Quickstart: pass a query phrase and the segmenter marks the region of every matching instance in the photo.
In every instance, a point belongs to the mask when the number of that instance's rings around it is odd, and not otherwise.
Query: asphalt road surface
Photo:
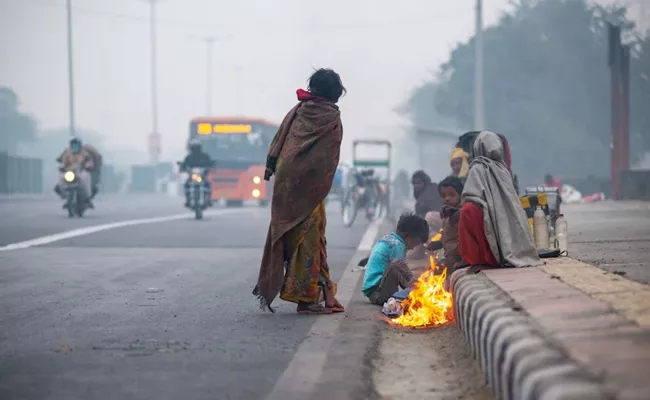
[[[650,284],[650,202],[639,202],[635,201],[623,202],[606,201],[601,203],[566,205],[562,205],[562,209],[566,216],[569,227],[569,255],[613,273],[621,275],[629,279],[646,284]]]
[[[490,399],[490,394],[461,335],[454,326],[416,333],[391,328],[377,318],[377,309],[359,294],[360,273],[351,270],[354,261],[366,255],[375,235],[390,231],[391,223],[369,225],[360,219],[352,228],[344,228],[334,205],[330,207],[327,233],[330,266],[348,310],[344,315],[315,317],[297,316],[293,305],[277,300],[277,314],[261,311],[251,292],[256,280],[269,217],[268,208],[214,209],[203,221],[197,221],[181,207],[181,199],[161,197],[107,197],[96,201],[97,208],[82,219],[69,219],[58,201],[0,201],[0,400],[65,399],[234,399],[297,400],[317,398],[362,399],[409,397],[421,399]],[[607,203],[566,206],[571,255],[643,282],[649,281],[650,208],[647,203]],[[28,241],[21,249],[7,245]]]
[[[241,209],[215,210],[216,214],[196,222],[189,213],[181,219],[114,228],[18,250],[0,252],[0,399],[260,399],[270,392],[317,318],[297,316],[293,305],[277,301],[277,313],[262,312],[251,293],[255,284],[269,220],[269,208],[246,207]],[[41,237],[57,240],[56,233],[92,226],[151,217],[185,213],[180,200],[171,198],[128,197],[97,199],[95,209],[82,219],[70,219],[57,201],[0,202],[0,246]],[[329,261],[334,278],[338,280],[356,250],[367,224],[360,220],[351,228],[342,227],[339,216],[332,207],[328,222],[328,243]]]

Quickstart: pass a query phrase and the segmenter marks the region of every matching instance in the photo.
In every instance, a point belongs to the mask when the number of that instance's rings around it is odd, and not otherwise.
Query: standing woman
[[[279,293],[281,299],[297,304],[297,312],[303,314],[326,314],[345,311],[335,297],[337,286],[331,281],[327,258],[325,233],[326,217],[324,201],[332,186],[334,176],[338,165],[342,138],[342,126],[339,109],[336,103],[346,91],[338,74],[330,69],[318,69],[309,79],[308,91],[298,89],[297,94],[299,103],[286,115],[270,146],[266,164],[265,181],[275,174],[271,210],[271,218],[257,285],[252,293],[260,300],[260,306],[274,312],[271,303]],[[326,306],[321,305],[322,298]]]

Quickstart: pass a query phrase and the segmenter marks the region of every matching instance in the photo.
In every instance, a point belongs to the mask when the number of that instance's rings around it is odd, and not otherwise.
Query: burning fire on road
[[[444,284],[447,273],[446,267],[441,273],[436,274],[440,268],[436,263],[434,257],[430,257],[430,269],[420,276],[408,296],[401,304],[402,310],[402,314],[398,317],[389,321],[393,325],[417,328],[428,328],[438,326],[453,321],[453,305],[452,294],[444,288]]]

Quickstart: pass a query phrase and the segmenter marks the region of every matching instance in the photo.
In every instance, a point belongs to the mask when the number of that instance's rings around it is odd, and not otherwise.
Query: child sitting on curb
[[[425,219],[412,213],[402,214],[398,222],[396,232],[392,232],[379,240],[373,247],[365,269],[364,279],[362,289],[363,294],[368,297],[371,303],[377,305],[383,305],[397,290],[409,287],[414,280],[413,274],[404,260],[406,256],[406,251],[424,243],[428,240],[429,228]]]
[[[444,258],[437,263],[447,268],[447,276],[451,276],[452,273],[463,264],[459,248],[459,234],[458,227],[460,215],[461,201],[461,196],[463,189],[463,183],[460,178],[453,176],[449,176],[439,183],[438,188],[443,204],[441,215],[443,222],[442,241],[431,242],[426,245],[427,250],[432,251],[444,249]]]

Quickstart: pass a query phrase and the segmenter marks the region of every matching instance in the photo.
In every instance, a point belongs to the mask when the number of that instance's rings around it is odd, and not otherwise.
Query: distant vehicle
[[[381,179],[375,168],[384,169],[386,177],[390,176],[391,157],[392,147],[391,142],[386,140],[355,140],[353,144],[352,161],[352,168],[349,174],[353,179],[346,180],[341,201],[343,222],[346,227],[352,226],[356,217],[358,210],[363,209],[368,220],[372,221],[388,214],[390,205],[390,194],[388,182]],[[384,148],[386,156],[375,159],[358,159],[356,149],[360,146],[371,146]]]
[[[216,167],[207,174],[211,184],[211,196],[213,200],[225,199],[227,206],[241,206],[246,200],[257,200],[262,207],[268,205],[271,198],[272,182],[263,181],[267,152],[270,144],[279,127],[278,124],[261,119],[241,117],[199,117],[192,119],[190,125],[190,132],[188,140],[196,138],[201,142],[203,150],[210,155],[212,159],[217,161]]]
[[[209,204],[208,200],[211,195],[206,187],[204,183],[208,176],[208,168],[203,168],[195,167],[189,169],[188,173],[189,193],[189,208],[194,211],[196,220],[202,219],[204,210],[208,208]]]
[[[80,173],[89,173],[82,168],[76,168],[74,169],[68,169],[63,171],[63,179],[62,192],[66,201],[64,208],[68,210],[68,215],[71,219],[76,216],[82,218],[88,206],[87,194],[84,194],[84,190],[80,181]]]
[[[346,227],[352,226],[359,210],[363,210],[369,222],[381,217],[384,210],[385,203],[384,196],[384,189],[379,180],[374,174],[374,169],[368,169],[357,172],[353,172],[356,174],[354,183],[346,188],[343,193],[343,197],[341,201],[342,205],[343,222]]]

